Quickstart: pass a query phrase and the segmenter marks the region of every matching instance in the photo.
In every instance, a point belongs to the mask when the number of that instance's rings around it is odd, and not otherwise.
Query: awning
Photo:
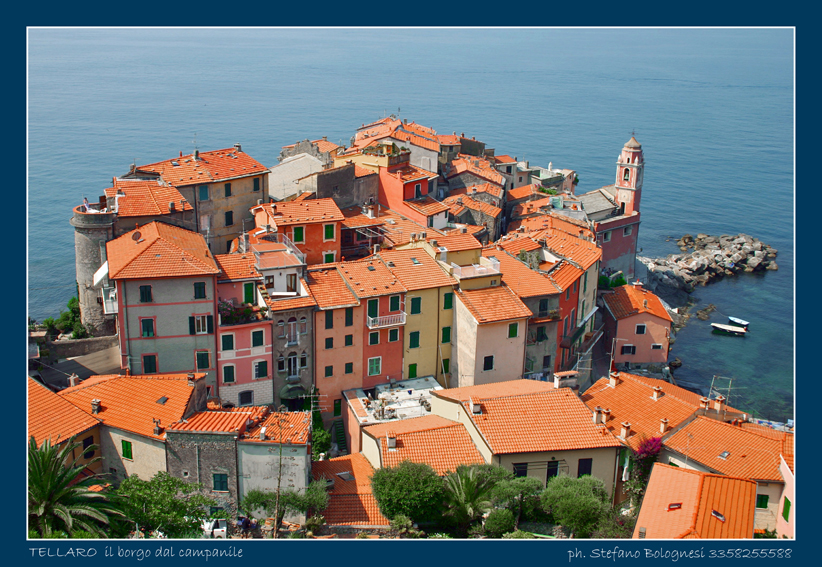
[[[306,394],[306,391],[303,385],[299,384],[287,384],[280,390],[279,394],[281,399],[294,399],[302,396]]]
[[[93,285],[95,286],[99,285],[102,280],[107,277],[109,272],[108,269],[108,262],[106,261],[95,273],[93,277]]]

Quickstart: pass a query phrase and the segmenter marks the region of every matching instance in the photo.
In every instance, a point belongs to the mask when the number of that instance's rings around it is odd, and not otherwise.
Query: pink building
[[[615,288],[612,293],[603,295],[603,301],[606,308],[603,318],[605,327],[605,339],[613,346],[614,364],[626,364],[631,368],[649,364],[663,364],[667,361],[672,320],[659,298],[637,282]]]

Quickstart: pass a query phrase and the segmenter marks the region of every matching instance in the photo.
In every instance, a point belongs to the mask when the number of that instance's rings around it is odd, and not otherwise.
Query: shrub
[[[486,518],[484,526],[486,534],[490,537],[495,538],[500,538],[504,534],[515,530],[515,519],[513,513],[507,509],[494,509]]]
[[[509,533],[504,534],[502,537],[504,539],[535,539],[535,537],[532,533],[520,530],[516,530],[516,531]]]
[[[369,539],[368,534],[364,532],[358,532],[355,537],[355,539]]]
[[[552,514],[558,523],[569,528],[579,537],[588,537],[602,516],[609,508],[609,496],[603,481],[598,478],[586,475],[578,478],[573,478],[563,474],[550,480],[541,497],[542,504],[546,511]]]
[[[392,519],[399,515],[403,515],[416,522],[434,521],[442,517],[443,482],[430,465],[405,461],[394,467],[387,467],[376,470],[371,478],[372,490],[382,514],[387,518]]]
[[[326,522],[325,518],[319,514],[315,514],[306,520],[305,524],[305,528],[309,531],[316,533]]]

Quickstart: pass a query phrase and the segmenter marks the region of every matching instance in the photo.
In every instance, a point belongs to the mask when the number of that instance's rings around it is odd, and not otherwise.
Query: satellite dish
[[[141,238],[141,234],[139,231],[135,231],[132,236],[132,240],[137,241]]]

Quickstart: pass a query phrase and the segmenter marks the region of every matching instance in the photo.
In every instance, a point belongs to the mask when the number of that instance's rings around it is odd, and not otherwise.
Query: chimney
[[[482,413],[481,406],[479,403],[474,404],[473,398],[469,398],[469,402],[471,413],[474,415],[479,415]]]
[[[459,196],[456,201],[457,204],[462,205],[462,198],[463,197]]]
[[[387,443],[388,448],[396,448],[396,434],[394,431],[390,431],[386,433],[386,437]]]
[[[403,124],[406,125],[407,125],[407,118],[403,119]]]
[[[437,240],[433,240],[432,239],[431,244],[434,248],[436,248],[438,247],[438,243]]]
[[[266,438],[266,427],[264,426],[262,427],[261,428],[259,434],[259,439],[261,440],[265,440]]]
[[[79,380],[79,376],[74,373],[73,373],[69,376],[68,381],[69,387],[73,387],[77,385]]]
[[[709,406],[710,401],[707,397],[703,397],[701,398],[700,399],[700,409],[707,410]]]
[[[170,201],[168,204],[169,213],[170,212],[174,213],[176,209],[176,205],[174,201]]]
[[[619,377],[618,373],[612,372],[609,376],[609,383],[610,387],[615,388],[619,382]]]
[[[601,413],[602,409],[600,406],[596,406],[593,413],[593,423],[597,425],[601,423]]]
[[[154,425],[153,432],[154,430],[154,435],[158,435],[161,433],[161,429],[160,424],[161,420],[157,418],[152,418]]]
[[[606,424],[610,418],[611,410],[609,409],[603,409],[601,413],[602,417],[602,424]]]
[[[726,398],[722,395],[720,394],[714,401],[713,408],[718,412],[722,411],[726,408],[724,408],[724,403]]]
[[[194,154],[194,158],[195,160],[199,160],[199,150],[197,149],[195,149]]]
[[[236,143],[235,142],[234,147],[237,153],[242,153],[241,145],[240,143]]]
[[[101,401],[98,399],[93,399],[91,402],[92,410],[92,414],[96,415],[97,414],[98,414],[101,408]]]
[[[376,254],[380,252],[380,246],[379,244],[375,244],[374,247],[374,254]]]
[[[187,376],[187,385],[190,386],[194,386],[194,380],[195,376],[194,373],[188,373]]]
[[[663,391],[662,387],[660,386],[655,386],[653,389],[653,393],[652,396],[654,401],[659,400],[662,395]]]
[[[622,439],[627,441],[627,439],[631,432],[631,424],[628,422],[622,422],[621,425],[621,431],[620,436]]]
[[[643,300],[643,305],[646,310],[648,307],[648,300],[646,299]]]
[[[662,418],[660,421],[660,432],[661,434],[665,434],[668,430],[668,426],[669,420],[666,418]]]
[[[463,233],[463,234],[467,233],[467,227],[462,227],[461,229],[461,233]]]

